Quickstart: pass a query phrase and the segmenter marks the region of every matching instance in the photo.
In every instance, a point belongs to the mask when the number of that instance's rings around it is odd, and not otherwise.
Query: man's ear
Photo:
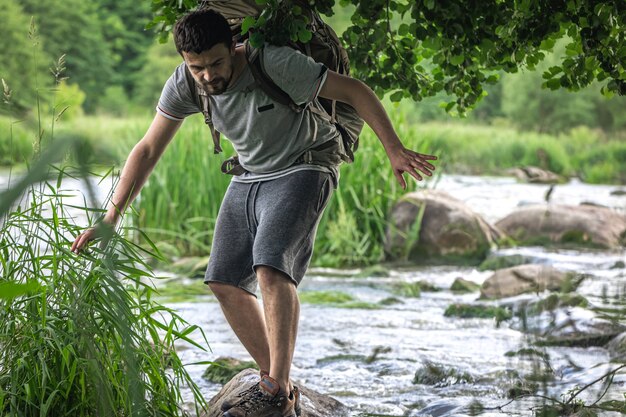
[[[233,39],[232,41],[230,50],[231,56],[235,56],[236,48],[236,41]]]

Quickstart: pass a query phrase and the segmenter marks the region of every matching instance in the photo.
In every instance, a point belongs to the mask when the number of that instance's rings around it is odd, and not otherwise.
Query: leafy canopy
[[[544,86],[553,90],[563,88],[576,91],[598,80],[605,95],[626,94],[626,3],[622,0],[468,0],[464,1],[442,0],[371,0],[364,2],[353,0],[340,0],[339,5],[356,7],[351,19],[352,25],[343,33],[343,40],[348,50],[355,76],[369,84],[380,95],[390,91],[393,102],[407,96],[417,100],[443,92],[455,99],[446,105],[447,112],[454,108],[461,113],[475,105],[484,94],[483,85],[497,83],[499,71],[516,72],[522,68],[533,70],[561,38],[567,39],[566,53],[560,62],[543,72]],[[255,0],[266,7],[259,18],[247,19],[244,30],[253,30],[252,42],[258,44],[265,41],[280,44],[290,39],[306,40],[306,19],[301,8],[306,2],[323,14],[332,15],[335,0],[306,1],[294,0]],[[199,5],[196,0],[153,0],[154,23],[165,37],[180,14]]]

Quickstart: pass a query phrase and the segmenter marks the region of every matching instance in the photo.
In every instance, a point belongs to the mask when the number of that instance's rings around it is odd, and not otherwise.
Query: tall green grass
[[[213,155],[211,142],[202,120],[194,118],[186,123],[166,152],[142,192],[136,206],[139,226],[150,233],[156,241],[165,241],[175,244],[183,253],[196,254],[209,254],[215,220],[223,196],[231,178],[221,173],[219,168],[222,160],[233,152],[231,147],[226,143],[224,156]],[[385,153],[372,131],[367,128],[363,133],[356,163],[342,167],[340,183],[319,226],[317,238],[316,263],[326,265],[356,265],[377,262],[382,258],[382,237],[385,231],[387,214],[393,204],[404,192],[394,178]],[[399,128],[399,133],[409,147],[424,152],[432,150],[429,143],[420,136],[416,129],[407,126],[398,112],[393,121]],[[409,188],[416,189],[418,184],[409,180]]]
[[[0,193],[0,323],[0,416],[186,416],[180,387],[190,386],[196,402],[196,412],[205,407],[203,397],[188,374],[175,349],[176,342],[185,341],[201,349],[206,349],[188,336],[197,328],[188,324],[174,311],[152,301],[153,288],[148,284],[153,277],[146,259],[157,255],[128,241],[112,230],[103,230],[104,241],[100,247],[92,247],[80,256],[68,251],[74,238],[83,228],[75,224],[70,209],[62,202],[66,192],[58,187],[67,172],[61,171],[55,184],[44,179],[52,173],[48,161],[61,153],[62,143],[37,162],[12,190]],[[84,208],[93,222],[103,210]]]

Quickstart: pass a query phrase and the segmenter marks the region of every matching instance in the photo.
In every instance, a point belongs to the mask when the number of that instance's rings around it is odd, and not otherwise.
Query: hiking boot
[[[296,417],[294,406],[295,400],[294,390],[289,396],[284,392],[273,378],[266,375],[262,377],[261,381],[238,395],[239,399],[233,406],[223,414],[223,417]]]
[[[221,405],[221,411],[224,412],[228,411],[232,408],[245,397],[250,395],[258,389],[258,383],[252,387],[240,393],[232,398],[227,398]],[[294,410],[297,417],[300,417],[301,413],[300,398],[300,392],[298,387],[294,386],[292,391],[292,395],[294,399]],[[269,377],[268,373],[264,371],[260,371],[261,380],[264,377]]]

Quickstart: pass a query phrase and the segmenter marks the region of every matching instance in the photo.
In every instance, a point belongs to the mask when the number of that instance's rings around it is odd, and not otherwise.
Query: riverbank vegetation
[[[60,178],[70,173],[60,171],[55,185],[55,170],[48,165],[63,155],[67,142],[57,141],[55,150],[42,154],[30,169],[28,175],[16,181],[12,192],[4,193],[0,209],[0,323],[0,414],[8,416],[29,415],[84,416],[143,415],[180,416],[187,415],[181,393],[183,387],[191,388],[196,414],[205,406],[205,400],[191,379],[175,349],[175,343],[186,342],[205,351],[209,345],[192,340],[189,334],[200,329],[186,323],[176,312],[155,302],[150,278],[155,278],[144,259],[156,256],[110,230],[103,231],[107,244],[93,247],[79,256],[68,251],[72,238],[84,226],[76,224],[70,208],[64,204],[65,191],[59,188]],[[83,208],[90,218],[96,218],[100,210]]]

